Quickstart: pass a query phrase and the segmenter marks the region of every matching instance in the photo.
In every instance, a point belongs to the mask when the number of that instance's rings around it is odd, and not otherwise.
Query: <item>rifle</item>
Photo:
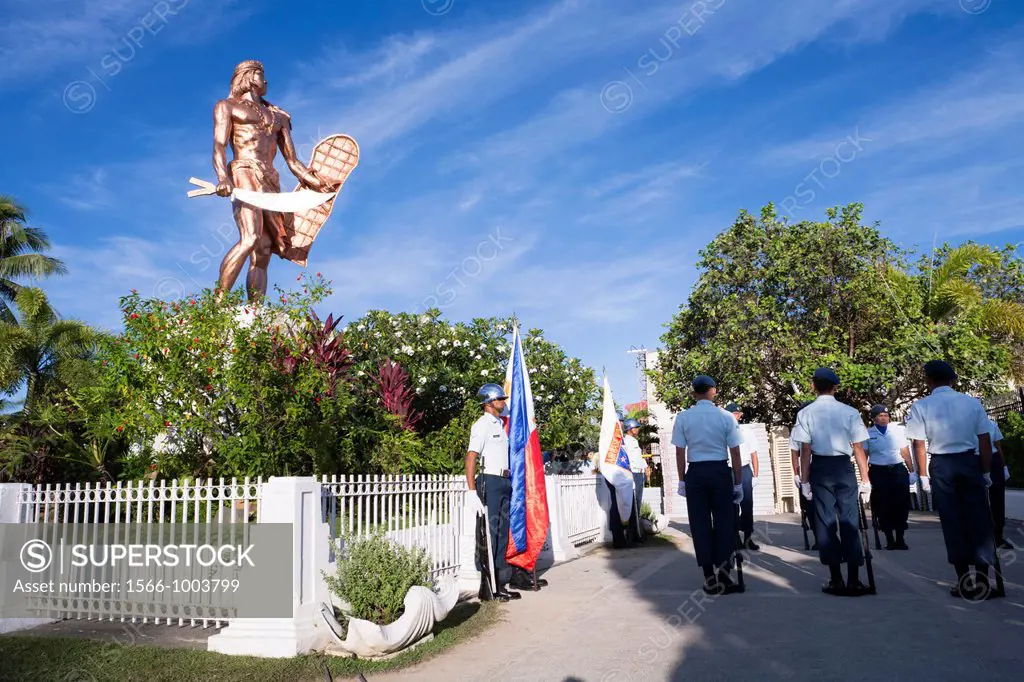
[[[734,554],[736,564],[738,585],[737,592],[745,592],[745,587],[743,571],[743,556],[742,552],[743,546],[739,524],[740,518],[740,504],[734,505],[734,515],[736,542],[736,550]]]
[[[485,508],[484,513],[477,516],[476,531],[476,546],[477,554],[483,565],[486,556],[486,569],[481,572],[481,583],[479,596],[482,601],[492,600],[497,589],[493,555],[490,539],[489,519],[486,510],[486,494],[481,477],[478,481],[477,488],[482,502]],[[472,495],[475,491],[468,491]]]
[[[872,558],[869,541],[867,535],[867,524],[865,508],[862,498],[859,492],[857,493],[859,517],[859,523],[868,579],[869,593],[873,595],[877,594],[875,581],[872,564]]]
[[[801,524],[803,533],[804,547],[805,550],[810,550],[810,544],[808,538],[809,524],[807,516],[806,505],[805,507],[806,499],[798,488],[797,494],[797,498],[801,516]]]
[[[999,547],[994,545],[994,563],[996,583],[995,597],[1005,597],[1005,587],[1002,574],[999,552]],[[988,489],[985,492],[986,505],[989,512],[989,517],[993,532],[993,541],[995,538],[995,530],[994,517],[992,512]]]
[[[881,551],[882,547],[880,537],[874,506],[874,497],[870,502],[872,513],[871,518],[876,550]],[[872,493],[874,493],[874,489],[872,489]]]

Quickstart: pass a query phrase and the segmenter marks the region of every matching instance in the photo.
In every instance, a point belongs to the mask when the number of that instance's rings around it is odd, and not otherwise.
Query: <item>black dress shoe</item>
[[[1001,539],[996,545],[997,549],[1005,549],[1012,550],[1017,548],[1006,539]]]
[[[896,550],[909,550],[909,546],[904,542],[897,542],[894,546],[895,551]]]
[[[534,590],[535,588],[532,579],[527,575],[519,574],[510,581],[509,586],[518,590]],[[542,586],[538,584],[538,588]]]
[[[495,592],[495,596],[498,600],[502,600],[504,597],[504,601],[521,599],[522,595],[518,592],[513,591],[509,591],[506,589],[502,589]]]
[[[493,601],[501,603],[507,603],[511,598],[506,594],[489,594],[481,593],[477,596],[479,596],[480,601],[484,602],[489,601]]]
[[[845,583],[835,580],[831,580],[821,588],[823,593],[835,596],[847,596],[847,589]]]
[[[752,537],[747,537],[743,544],[744,548],[745,548],[751,551],[756,551],[760,550],[760,546],[754,541]]]
[[[537,586],[542,588],[548,586],[548,583],[549,584],[547,580],[542,578],[537,578],[536,580]]]

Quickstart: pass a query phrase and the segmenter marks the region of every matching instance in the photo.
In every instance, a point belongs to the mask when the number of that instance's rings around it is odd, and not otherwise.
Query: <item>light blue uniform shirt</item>
[[[673,427],[672,442],[674,446],[687,449],[687,462],[725,461],[729,458],[728,448],[739,447],[743,441],[738,424],[732,414],[717,406],[709,400],[701,400],[694,406],[677,415]]]
[[[889,423],[884,434],[875,424],[867,429],[868,439],[864,446],[870,464],[877,465],[891,465],[905,463],[901,453],[902,448],[909,448],[909,443],[906,438],[904,427],[900,425]]]
[[[955,391],[946,385],[935,389],[930,395],[915,402],[911,408],[905,423],[906,435],[909,439],[927,441],[928,452],[932,454],[958,454],[977,451],[979,445],[977,435],[989,433],[990,421],[980,401],[970,396]]]
[[[990,420],[991,425],[989,430],[992,447],[992,453],[994,456],[998,452],[995,446],[998,441],[1004,440],[1004,437],[996,422],[994,420]],[[975,452],[976,455],[980,455],[980,451],[976,447]]]
[[[793,433],[793,440],[800,444],[809,443],[813,454],[817,456],[851,456],[853,452],[852,444],[868,441],[868,435],[859,413],[856,409],[840,402],[830,395],[820,395],[816,400],[798,413],[797,423]]]

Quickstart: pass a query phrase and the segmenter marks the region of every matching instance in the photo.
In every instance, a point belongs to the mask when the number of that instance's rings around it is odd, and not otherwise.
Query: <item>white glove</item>
[[[1009,466],[1004,466],[1004,477],[1005,481],[1009,481],[1010,479],[1010,473],[1008,467]]]
[[[919,480],[919,475],[912,471],[909,475],[909,484],[912,486],[916,486]]]
[[[800,483],[800,487],[801,493],[808,501],[812,500],[812,496],[811,487],[809,483]]]
[[[686,497],[685,482],[681,480],[678,483],[677,494],[682,497]]]
[[[863,482],[859,484],[859,493],[862,499],[866,502],[870,500],[871,489],[872,487],[869,482]]]
[[[733,500],[734,504],[740,504],[743,500],[744,497],[742,484],[735,484],[733,487]]]
[[[921,476],[920,481],[923,492],[927,493],[931,492],[930,478],[927,476]]]
[[[759,482],[759,478],[755,476],[752,480],[752,488],[756,488],[757,487]]]
[[[800,489],[802,482],[799,476],[795,475],[794,475],[793,479],[795,488]]]
[[[982,477],[985,483],[986,488],[992,487],[993,483],[991,476],[991,473],[982,473]]]
[[[469,491],[466,498],[466,506],[474,517],[480,515],[484,514],[486,510],[484,505],[475,491]]]

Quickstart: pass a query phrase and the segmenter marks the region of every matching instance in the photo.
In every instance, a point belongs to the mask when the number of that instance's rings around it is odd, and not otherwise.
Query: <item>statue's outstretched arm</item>
[[[279,147],[283,157],[292,173],[305,185],[315,190],[323,190],[327,188],[317,174],[306,167],[298,158],[290,132],[290,119],[287,124],[281,127],[278,140]]]

